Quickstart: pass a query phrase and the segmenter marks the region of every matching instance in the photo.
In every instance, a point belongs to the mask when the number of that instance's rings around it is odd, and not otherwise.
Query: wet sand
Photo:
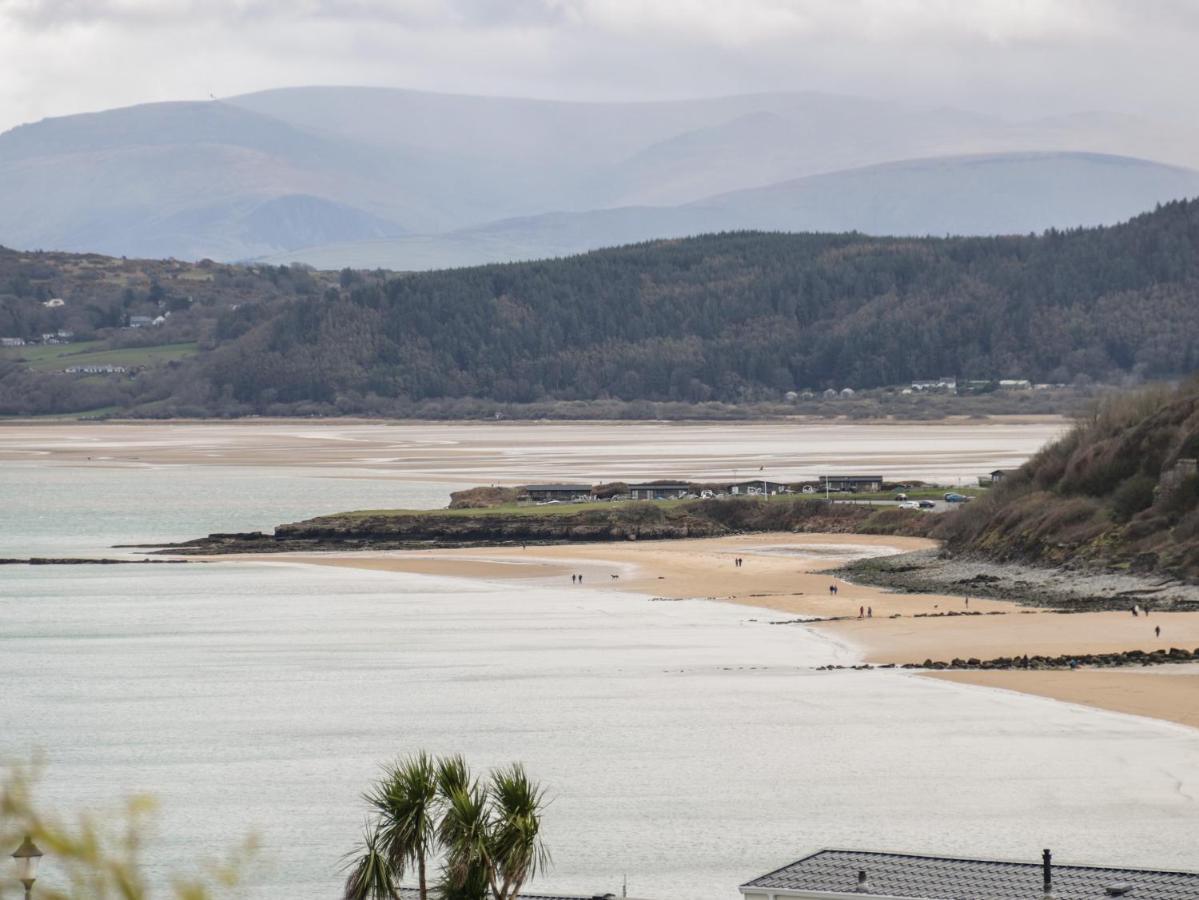
[[[1021,692],[1108,710],[1171,721],[1199,729],[1199,667],[1191,663],[1174,666],[1134,669],[1023,672],[1019,671],[931,672],[925,676],[965,684]]]
[[[597,482],[616,479],[685,478],[691,480],[734,480],[740,478],[802,479],[836,468],[877,473],[901,479],[974,484],[978,474],[1018,465],[1068,426],[1064,419],[1049,416],[873,423],[804,419],[732,422],[371,422],[335,420],[258,420],[229,422],[79,423],[0,422],[0,460],[97,467],[167,465],[302,467],[321,470],[328,476],[464,484],[518,484],[549,480]]]
[[[571,574],[582,574],[584,585],[670,599],[714,599],[763,609],[772,621],[814,617],[839,619],[805,625],[857,650],[866,660],[879,663],[1040,654],[1051,656],[1177,646],[1199,648],[1199,613],[1163,613],[1135,618],[1125,611],[1065,615],[1029,609],[1007,601],[970,599],[969,610],[999,615],[914,618],[967,609],[963,597],[889,593],[879,588],[854,585],[821,572],[863,555],[931,548],[933,542],[917,538],[779,533],[678,541],[400,552],[328,554],[283,554],[235,559],[327,565],[486,579],[528,578],[530,583],[572,585]],[[1199,727],[1199,667],[1171,666],[1140,669],[951,672],[929,675],[986,688],[1003,688],[1121,712],[1159,718]],[[863,606],[874,612],[871,618],[857,618]],[[1160,639],[1152,633],[1157,624],[1164,630]]]

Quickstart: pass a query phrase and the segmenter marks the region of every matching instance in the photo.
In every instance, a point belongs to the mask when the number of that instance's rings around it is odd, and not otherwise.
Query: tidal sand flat
[[[662,422],[502,422],[498,423],[261,421],[228,423],[177,423],[13,424],[0,426],[0,460],[34,460],[106,467],[136,465],[315,467],[348,475],[460,484],[523,483],[548,480],[597,481],[624,478],[682,477],[694,480],[751,477],[761,469],[770,478],[805,478],[833,467],[902,478],[973,483],[977,475],[1018,464],[1067,427],[1066,421],[1055,416],[985,420],[957,419],[937,422],[865,424],[805,419],[728,423]]]

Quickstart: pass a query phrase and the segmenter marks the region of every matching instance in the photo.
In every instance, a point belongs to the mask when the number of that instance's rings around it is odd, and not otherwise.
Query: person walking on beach
[[[872,618],[872,607],[868,607],[867,610],[867,618]]]
[[[859,610],[859,619],[863,618],[865,609],[864,607],[860,607]]]
[[[1160,638],[1161,630],[1160,626],[1155,626],[1155,636],[1159,638]]]
[[[965,600],[965,604],[966,608],[969,608],[970,601],[970,597],[966,597]]]

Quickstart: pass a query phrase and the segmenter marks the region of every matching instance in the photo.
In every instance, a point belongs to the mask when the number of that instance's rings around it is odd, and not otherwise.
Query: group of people
[[[736,567],[740,568],[743,563],[743,558],[737,557],[734,562]]]
[[[1139,605],[1134,604],[1131,608],[1131,612],[1134,617],[1138,617],[1141,613],[1146,617],[1150,616],[1148,607],[1139,607]],[[1155,637],[1160,638],[1161,632],[1161,626],[1155,626]]]
[[[583,574],[571,574],[572,583],[581,584],[583,580]]]

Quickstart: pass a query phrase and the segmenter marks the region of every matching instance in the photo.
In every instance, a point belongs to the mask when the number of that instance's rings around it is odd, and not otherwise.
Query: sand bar
[[[1018,465],[1068,426],[1058,417],[1006,417],[979,421],[965,418],[930,422],[861,423],[835,420],[792,419],[727,423],[703,422],[396,422],[257,420],[238,422],[66,423],[0,423],[0,460],[94,467],[171,465],[300,467],[321,470],[330,477],[361,477],[462,484],[512,484],[566,480],[592,483],[615,479],[685,478],[697,480],[734,480],[741,478],[802,479],[836,468],[947,483],[974,483],[978,474]]]

